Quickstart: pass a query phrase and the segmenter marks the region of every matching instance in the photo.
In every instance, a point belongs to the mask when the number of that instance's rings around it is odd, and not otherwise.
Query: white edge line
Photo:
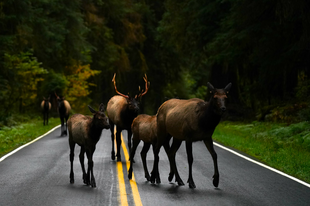
[[[243,155],[242,155],[239,153],[215,142],[214,141],[214,145],[215,145],[238,156],[247,160],[251,162],[261,166],[279,174],[293,180],[310,188],[310,184],[307,183],[296,178],[278,170],[261,163],[254,160]],[[59,125],[50,130],[46,133],[27,143],[21,146],[7,154],[0,158],[0,162],[1,162],[5,159],[18,151],[31,144],[37,141],[55,130],[61,126],[62,125]]]
[[[251,162],[261,166],[279,174],[297,182],[304,185],[305,186],[310,188],[310,184],[307,183],[301,180],[287,174],[271,167],[259,162],[254,160],[239,153],[226,147],[215,142],[214,141],[214,145],[215,145],[234,154]]]
[[[50,130],[46,133],[38,137],[30,142],[27,143],[21,146],[7,154],[0,158],[0,162],[1,162],[5,159],[18,151],[31,144],[37,141],[47,135],[55,130],[61,126],[62,125],[59,125]]]

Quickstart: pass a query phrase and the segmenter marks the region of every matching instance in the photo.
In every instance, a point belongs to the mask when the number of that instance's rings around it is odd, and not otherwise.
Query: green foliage
[[[44,82],[42,84],[42,93],[48,94],[52,94],[55,92],[59,94],[63,94],[64,93],[64,89],[68,87],[69,86],[69,82],[66,78],[65,75],[61,73],[57,73],[52,70],[50,70],[50,71],[46,77]]]
[[[198,86],[196,81],[193,77],[190,72],[189,72],[185,70],[179,73],[180,77],[178,80],[168,84],[165,89],[163,94],[167,99],[174,98],[188,99],[189,98],[198,98],[205,99],[207,91],[207,86],[204,85]]]
[[[265,106],[277,108],[309,101],[309,32],[309,1],[302,0],[291,5],[291,1],[243,0],[236,1],[228,0],[164,0],[158,1],[84,0],[80,1],[62,0],[51,1],[41,0],[8,0],[0,2],[0,101],[4,103],[6,110],[22,111],[31,106],[37,105],[43,96],[50,95],[56,92],[71,100],[74,106],[79,110],[92,101],[96,104],[107,102],[115,93],[111,80],[116,72],[118,86],[123,93],[136,94],[138,86],[144,86],[142,77],[147,73],[151,86],[149,93],[143,98],[141,107],[153,114],[165,99],[174,97],[187,98],[197,97],[206,99],[206,82],[211,82],[216,88],[224,87],[231,81],[233,85],[229,99],[235,108],[251,108],[257,113]],[[36,73],[26,88],[20,71],[26,66],[43,68],[48,74]],[[34,65],[21,64],[18,70],[9,69],[9,62],[22,56],[29,56],[29,63]],[[297,116],[304,119],[307,115],[307,108],[302,108]],[[11,93],[14,84],[28,92],[17,90]],[[87,72],[80,71],[78,65],[87,66]],[[272,119],[287,120],[279,115],[273,115]],[[22,102],[16,99],[17,95],[22,96]],[[100,72],[88,76],[92,70]],[[240,109],[239,113],[249,110]],[[27,101],[23,95],[30,97]],[[287,121],[295,121],[288,117]],[[36,62],[43,63],[36,66]]]
[[[29,107],[37,97],[37,86],[39,82],[43,80],[42,76],[48,71],[41,67],[41,62],[40,64],[31,52],[21,53],[16,55],[12,55],[7,53],[4,54],[4,63],[3,61],[4,68],[2,72],[3,76],[3,89],[1,92],[2,96],[1,100],[2,104],[6,110],[4,116],[7,116],[8,112],[12,110],[12,105],[18,105],[20,112],[25,107]]]
[[[91,91],[90,92],[90,87],[92,87],[96,86],[96,85],[87,81],[89,78],[94,76],[100,73],[100,71],[90,69],[90,65],[81,65],[79,64],[72,67],[71,70],[73,70],[73,74],[67,76],[67,79],[69,83],[68,87],[66,87],[66,91],[63,93],[67,95],[67,99],[70,103],[72,108],[76,111],[82,112],[83,111],[84,113],[88,111],[87,105],[91,103],[89,102],[91,101],[88,97]]]
[[[2,156],[11,151],[22,145],[27,143],[45,133],[54,127],[60,124],[59,119],[60,118],[49,118],[49,125],[45,126],[43,126],[43,122],[42,118],[36,118],[28,119],[29,120],[25,122],[23,121],[18,123],[20,124],[13,126],[7,126],[1,127],[0,134],[0,156]]]
[[[302,122],[295,124],[288,125],[276,123],[268,123],[254,122],[251,124],[224,122],[217,126],[213,139],[227,145],[244,152],[254,157],[268,165],[310,183],[309,169],[310,155],[309,153],[310,149],[310,137],[309,139],[310,131],[310,122]]]
[[[298,103],[300,104],[295,104],[291,105],[289,104],[281,107],[279,106],[275,108],[270,111],[270,114],[266,115],[265,119],[266,121],[283,122],[290,123],[303,121],[308,119],[303,119],[302,116],[303,113],[306,112],[306,109],[309,108],[309,104],[305,103]],[[301,115],[296,115],[299,114]]]

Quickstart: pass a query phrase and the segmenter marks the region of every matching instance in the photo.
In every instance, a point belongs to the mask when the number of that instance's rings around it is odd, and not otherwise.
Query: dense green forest
[[[310,89],[310,0],[159,0],[155,1],[149,0],[0,0],[0,125],[7,125],[10,119],[16,114],[28,115],[39,114],[40,110],[39,105],[43,98],[50,96],[55,112],[55,94],[64,96],[70,102],[74,112],[86,112],[86,104],[99,105],[102,101],[105,105],[115,92],[111,81],[114,73],[117,73],[116,80],[120,92],[133,95],[137,93],[140,85],[144,87],[143,77],[146,73],[151,84],[148,94],[142,98],[142,113],[155,114],[158,107],[166,100],[173,97],[184,98],[196,97],[208,100],[207,81],[211,82],[216,87],[221,88],[232,82],[232,89],[230,93],[228,119],[241,120],[273,120],[290,122],[310,119],[309,97]]]

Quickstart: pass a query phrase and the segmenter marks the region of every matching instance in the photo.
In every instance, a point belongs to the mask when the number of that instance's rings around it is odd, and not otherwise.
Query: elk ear
[[[215,89],[214,89],[213,85],[209,82],[208,81],[207,86],[210,91],[210,93],[213,93]]]
[[[106,111],[105,110],[105,107],[103,103],[101,103],[99,107],[99,111],[102,112]]]
[[[93,114],[97,112],[89,105],[88,106],[89,109]]]
[[[233,83],[229,83],[224,89],[227,94],[228,94],[231,88],[232,84]]]

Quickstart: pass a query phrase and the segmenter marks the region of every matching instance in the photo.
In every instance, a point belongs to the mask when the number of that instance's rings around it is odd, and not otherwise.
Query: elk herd
[[[80,151],[79,158],[83,174],[83,182],[92,187],[96,187],[93,171],[94,164],[93,159],[93,154],[95,150],[103,129],[110,129],[111,133],[112,147],[111,156],[111,160],[121,161],[120,147],[121,143],[121,130],[127,130],[130,167],[128,171],[128,179],[132,178],[134,158],[137,147],[142,140],[144,144],[140,154],[146,179],[152,183],[161,183],[158,166],[159,162],[159,153],[162,145],[169,159],[170,167],[170,172],[167,179],[171,182],[174,176],[178,185],[185,185],[179,175],[175,159],[176,153],[181,145],[182,141],[185,141],[189,172],[188,183],[190,188],[195,188],[196,186],[193,180],[192,173],[193,156],[192,151],[192,143],[198,141],[203,141],[211,155],[214,166],[213,185],[218,188],[219,180],[219,173],[217,159],[217,155],[214,149],[212,137],[214,131],[226,109],[226,100],[232,84],[230,82],[224,89],[216,89],[208,81],[207,86],[211,96],[210,100],[206,101],[196,98],[186,100],[182,99],[171,99],[166,101],[159,107],[156,115],[139,114],[139,105],[141,98],[149,91],[150,83],[144,75],[145,89],[140,91],[134,97],[120,93],[117,89],[115,78],[115,73],[112,81],[117,94],[110,99],[107,104],[106,115],[103,103],[101,103],[97,111],[88,105],[90,111],[93,115],[92,117],[76,114],[72,115],[68,121],[69,113],[71,108],[69,102],[61,98],[56,95],[58,102],[58,110],[61,121],[61,136],[67,135],[67,128],[69,133],[70,161],[71,166],[70,173],[70,183],[74,183],[73,163],[74,157],[74,148],[77,143],[80,147]],[[146,162],[147,152],[152,144],[154,159],[151,175],[149,174]],[[44,116],[44,125],[48,120],[48,112],[51,107],[49,100],[44,98],[41,104]],[[84,164],[84,158],[85,152],[88,160],[88,167],[86,172]],[[117,153],[115,155],[114,142],[114,137],[116,140]]]

